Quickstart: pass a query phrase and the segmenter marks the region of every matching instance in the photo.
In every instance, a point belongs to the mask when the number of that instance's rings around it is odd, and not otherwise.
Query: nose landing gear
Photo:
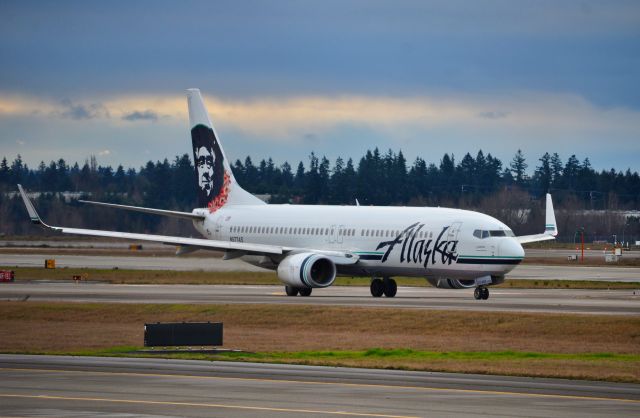
[[[487,300],[489,297],[489,290],[487,287],[483,286],[479,286],[475,288],[474,293],[474,298],[477,300]]]
[[[382,278],[384,279],[376,278],[372,279],[370,287],[371,295],[374,297],[381,297],[383,294],[387,297],[394,297],[397,292],[397,285],[394,279],[388,277]]]

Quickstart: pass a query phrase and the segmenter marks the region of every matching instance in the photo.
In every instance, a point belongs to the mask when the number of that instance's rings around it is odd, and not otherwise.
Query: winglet
[[[49,227],[41,219],[31,201],[26,194],[22,186],[19,183],[18,186],[19,191],[24,203],[29,215],[30,219],[33,224],[44,225],[42,226]]]
[[[557,225],[553,206],[551,194],[547,193],[546,196],[546,205],[545,228],[545,234],[551,235],[555,237],[558,233]]]

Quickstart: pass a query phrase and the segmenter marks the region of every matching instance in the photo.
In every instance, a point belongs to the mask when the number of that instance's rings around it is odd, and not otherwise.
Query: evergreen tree
[[[552,178],[552,173],[550,161],[551,161],[551,157],[547,151],[539,160],[542,164],[536,168],[534,175],[534,180],[539,191],[546,194],[549,190]]]
[[[526,178],[526,170],[528,166],[525,161],[526,161],[524,155],[519,148],[510,165],[511,171],[515,180],[516,185],[523,187],[525,186]]]
[[[554,188],[558,188],[563,187],[563,172],[562,161],[558,153],[553,153],[551,157],[550,161],[552,180],[552,184]]]
[[[580,169],[580,164],[578,160],[575,155],[570,155],[572,156],[568,159],[563,171],[563,180],[564,186],[572,190],[575,190],[575,186],[577,182],[578,178],[578,174]]]

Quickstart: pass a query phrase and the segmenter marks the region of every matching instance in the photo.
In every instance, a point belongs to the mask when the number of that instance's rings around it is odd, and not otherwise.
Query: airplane
[[[184,212],[82,200],[86,204],[190,220],[203,238],[193,238],[50,226],[41,219],[22,186],[18,187],[32,223],[63,233],[154,242],[177,246],[177,255],[201,249],[223,251],[225,260],[239,258],[251,264],[276,271],[278,278],[284,283],[286,296],[309,296],[314,288],[327,288],[333,284],[337,276],[370,277],[370,295],[394,297],[398,291],[394,276],[423,277],[436,288],[457,289],[474,288],[474,299],[481,300],[489,299],[489,286],[503,283],[506,277],[524,258],[523,243],[555,239],[558,232],[550,193],[546,195],[546,219],[544,233],[516,237],[508,226],[493,217],[474,211],[436,207],[399,207],[268,204],[244,190],[236,180],[198,89],[188,89],[187,96],[198,198],[198,207],[190,212]]]

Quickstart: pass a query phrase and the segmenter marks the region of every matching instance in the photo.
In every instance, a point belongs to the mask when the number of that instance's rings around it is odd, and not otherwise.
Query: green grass
[[[354,351],[318,351],[253,353],[231,352],[215,354],[214,357],[241,360],[259,360],[266,361],[289,360],[310,360],[317,361],[325,359],[343,360],[377,359],[400,360],[427,361],[440,360],[475,361],[479,360],[488,361],[525,360],[529,359],[595,361],[606,359],[617,361],[640,362],[640,355],[630,354],[598,353],[574,354],[505,351],[485,352],[444,352],[424,351],[408,349],[391,349],[373,348],[368,350]]]
[[[107,349],[66,352],[44,352],[40,354],[62,354],[88,356],[166,358],[189,360],[220,361],[244,361],[266,363],[310,365],[340,367],[356,367],[407,370],[492,374],[598,380],[635,383],[640,381],[636,372],[640,364],[640,355],[634,354],[600,353],[587,353],[575,354],[516,351],[425,351],[409,349],[392,349],[374,348],[356,351],[342,350],[285,352],[230,352],[208,353],[185,352],[181,353],[157,353],[142,351],[142,347],[122,346]]]
[[[110,348],[93,350],[63,351],[42,351],[37,354],[71,355],[82,356],[112,356],[159,357],[212,360],[309,363],[322,364],[324,360],[339,361],[379,360],[420,362],[439,361],[474,362],[478,361],[489,362],[519,361],[526,360],[550,360],[590,362],[598,362],[604,360],[629,363],[633,367],[640,362],[640,355],[636,354],[601,353],[552,353],[517,351],[508,350],[502,351],[425,351],[406,348],[393,349],[373,348],[365,350],[341,350],[282,352],[246,352],[238,351],[203,353],[185,351],[178,353],[152,353],[149,348],[133,346],[119,346]],[[194,351],[200,347],[193,347]]]
[[[293,352],[246,352],[238,351],[203,353],[185,351],[178,353],[151,353],[149,348],[132,346],[120,346],[105,349],[72,351],[43,351],[38,354],[46,354],[88,356],[125,356],[160,357],[192,359],[240,361],[281,362],[324,364],[323,360],[340,361],[379,360],[420,362],[439,361],[476,362],[474,361],[493,362],[533,360],[550,360],[590,362],[598,362],[604,360],[620,362],[627,362],[633,365],[640,363],[640,355],[636,354],[601,353],[549,353],[506,350],[502,351],[444,351],[446,352],[416,350],[407,348],[393,349],[374,348],[354,351],[348,350],[305,351]]]

